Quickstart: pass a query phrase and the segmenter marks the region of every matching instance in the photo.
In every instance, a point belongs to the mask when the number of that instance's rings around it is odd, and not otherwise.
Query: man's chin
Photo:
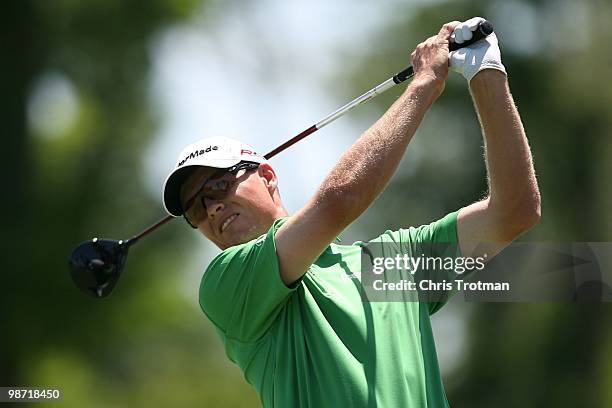
[[[223,250],[233,246],[239,245],[250,241],[260,236],[262,234],[258,234],[252,230],[250,233],[246,232],[240,233],[235,233],[230,235],[229,232],[224,233],[221,241],[216,244]]]
[[[257,238],[268,231],[269,226],[259,224],[245,223],[247,218],[243,219],[238,218],[235,222],[230,224],[226,230],[216,237],[218,238],[216,245],[223,250],[233,246],[239,245],[250,241]]]

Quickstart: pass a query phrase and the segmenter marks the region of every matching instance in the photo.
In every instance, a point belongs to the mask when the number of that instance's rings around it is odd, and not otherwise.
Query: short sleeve
[[[447,214],[442,218],[429,224],[392,231],[388,230],[369,243],[379,243],[377,253],[388,258],[406,254],[413,258],[431,259],[435,258],[439,260],[456,259],[460,256],[457,233],[457,219],[458,211]],[[428,304],[429,313],[432,314],[439,310],[457,291],[452,290],[447,291],[433,291],[419,294],[420,301]],[[433,268],[426,271],[421,268],[415,273],[414,278],[431,280],[435,282],[452,281],[458,276],[453,272]]]
[[[444,217],[429,224],[420,226],[415,228],[401,229],[398,231],[401,236],[400,241],[407,243],[411,243],[423,249],[427,249],[430,256],[439,256],[456,255],[452,251],[456,250],[458,242],[457,231],[457,221],[458,211],[448,214]]]
[[[218,329],[228,337],[243,341],[253,341],[265,334],[291,294],[299,284],[288,288],[281,279],[274,238],[277,230],[285,219],[280,219],[275,221],[267,233],[250,242],[229,248],[213,259],[203,276],[200,287],[199,299],[202,310]]]

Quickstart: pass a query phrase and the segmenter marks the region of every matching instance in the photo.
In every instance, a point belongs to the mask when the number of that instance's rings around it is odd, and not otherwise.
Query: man
[[[391,178],[425,113],[443,91],[449,68],[448,42],[452,34],[458,43],[468,40],[480,19],[476,18],[463,23],[446,23],[437,34],[418,45],[411,57],[416,76],[392,107],[344,153],[306,206],[290,216],[282,204],[275,170],[249,146],[226,138],[205,139],[186,148],[165,184],[164,203],[170,215],[181,216],[224,251],[209,264],[200,286],[200,305],[218,332],[229,358],[241,367],[247,381],[255,387],[265,407],[365,407],[448,407],[439,370],[428,316],[442,305],[420,302],[363,302],[359,280],[352,278],[360,273],[362,245],[334,245],[333,240],[373,202]],[[444,243],[458,244],[462,256],[493,255],[538,221],[540,214],[540,198],[527,139],[510,94],[495,35],[450,56],[450,67],[467,78],[483,130],[490,192],[487,198],[421,227],[389,231],[372,241],[394,243],[398,253],[411,251],[413,245]]]

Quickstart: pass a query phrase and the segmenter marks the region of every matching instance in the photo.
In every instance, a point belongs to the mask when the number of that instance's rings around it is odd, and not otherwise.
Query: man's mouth
[[[228,227],[239,215],[238,213],[234,214],[225,219],[221,224],[220,228],[220,232],[223,233]]]

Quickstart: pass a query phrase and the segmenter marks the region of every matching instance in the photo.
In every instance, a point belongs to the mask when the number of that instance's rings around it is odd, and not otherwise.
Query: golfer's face
[[[223,198],[210,198],[202,195],[194,201],[193,206],[188,212],[188,218],[204,235],[222,249],[249,241],[264,233],[274,219],[274,204],[265,179],[259,170],[238,173],[235,177],[229,174],[219,176],[218,169],[202,168],[195,171],[188,179],[181,190],[181,199],[183,203],[200,192],[203,185],[213,174],[221,180],[231,181],[230,186],[225,193]]]

